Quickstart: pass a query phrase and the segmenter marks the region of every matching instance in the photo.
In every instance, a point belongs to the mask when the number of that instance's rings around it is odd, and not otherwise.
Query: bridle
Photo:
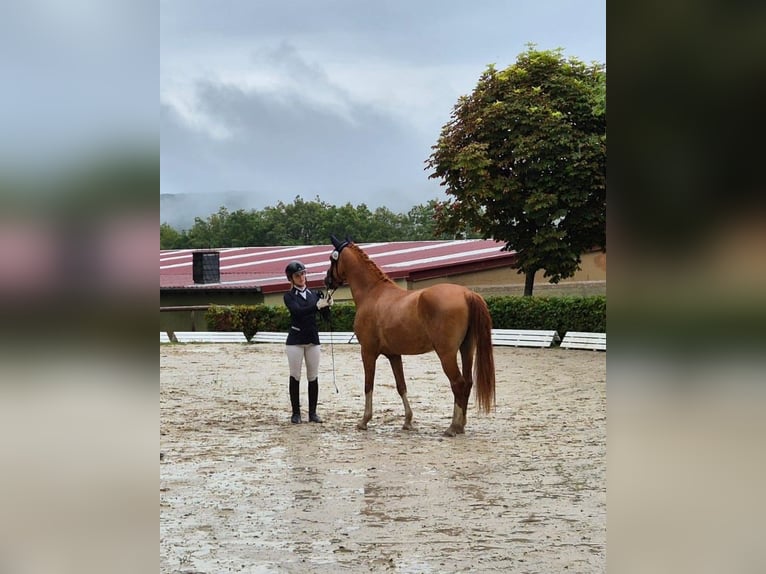
[[[328,291],[327,298],[330,299],[338,288],[343,284],[340,282],[334,287],[331,289],[327,279],[335,283],[335,272],[337,269],[337,264],[341,250],[350,243],[350,239],[347,238],[345,242],[340,243],[334,235],[330,237],[335,248],[330,257],[331,261],[325,283]],[[332,361],[333,383],[337,394],[339,391],[336,382],[334,352],[334,345],[332,339],[330,344]],[[332,319],[330,314],[330,330],[332,333]]]
[[[335,248],[330,257],[330,268],[327,277],[334,283],[336,283],[336,274],[339,257],[342,250],[351,243],[351,240],[347,237],[345,241],[341,242],[334,235],[330,237]],[[331,296],[342,284],[341,280],[335,287],[331,289],[329,283],[327,284],[328,292],[328,296]]]
[[[333,251],[330,258],[330,269],[328,270],[327,279],[328,296],[332,296],[333,293],[342,285],[336,281],[337,260],[338,256],[338,251]],[[331,282],[337,285],[331,289],[329,284]]]

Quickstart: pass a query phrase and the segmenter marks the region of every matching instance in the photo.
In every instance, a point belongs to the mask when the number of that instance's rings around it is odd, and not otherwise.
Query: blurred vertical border
[[[608,12],[608,203],[609,274],[608,279],[608,572],[762,572],[764,561],[758,534],[765,505],[761,486],[766,467],[766,455],[762,443],[766,430],[765,337],[766,297],[766,200],[760,157],[766,118],[761,110],[766,97],[766,5],[760,2],[675,2],[611,3]]]
[[[159,3],[143,0],[9,0],[0,14],[0,59],[5,80],[0,95],[0,353],[0,509],[0,572],[151,572],[157,565],[158,383],[156,340],[159,158],[158,94],[159,78]]]

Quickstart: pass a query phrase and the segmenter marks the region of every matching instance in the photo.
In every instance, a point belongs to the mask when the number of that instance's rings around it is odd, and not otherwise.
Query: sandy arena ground
[[[361,361],[357,345],[323,345],[318,411],[325,424],[290,425],[285,350],[277,344],[161,344],[160,573],[400,572],[405,573],[487,572],[594,573],[606,571],[606,354],[590,351],[496,347],[497,407],[491,415],[478,415],[471,399],[465,434],[452,438],[442,436],[452,417],[452,393],[435,354],[403,357],[416,431],[402,431],[403,410],[387,360],[378,359],[373,416],[367,431],[355,430],[364,405]],[[306,420],[307,385],[301,381],[303,415]],[[333,356],[338,394],[333,386]]]

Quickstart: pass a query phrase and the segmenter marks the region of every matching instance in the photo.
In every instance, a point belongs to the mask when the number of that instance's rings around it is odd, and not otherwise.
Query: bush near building
[[[574,297],[549,297],[495,296],[485,298],[493,321],[493,329],[538,329],[555,330],[562,336],[568,331],[606,332],[606,296]],[[242,331],[249,340],[258,331],[268,331],[287,332],[290,326],[289,311],[283,306],[260,305],[211,306],[206,315],[207,328],[212,331]],[[352,304],[337,304],[332,307],[330,321],[324,321],[318,318],[320,330],[333,331],[352,331],[356,307]]]

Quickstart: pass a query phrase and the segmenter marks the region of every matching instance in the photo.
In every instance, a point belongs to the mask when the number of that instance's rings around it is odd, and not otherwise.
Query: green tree
[[[356,206],[349,203],[339,207],[325,203],[318,198],[307,202],[298,195],[291,204],[279,202],[262,210],[237,210],[231,213],[224,205],[206,219],[197,217],[189,230],[178,231],[165,222],[160,226],[160,243],[162,249],[239,247],[273,245],[309,245],[326,244],[331,233],[341,237],[349,236],[358,242],[397,241],[439,239],[451,239],[453,235],[445,233],[435,237],[434,231],[437,202],[434,198],[426,204],[413,206],[407,214],[398,214],[385,207],[379,207],[372,212],[364,202]],[[472,233],[471,238],[480,236]]]
[[[177,249],[181,248],[182,240],[182,234],[167,223],[162,223],[160,227],[160,249]]]
[[[531,44],[514,65],[500,71],[489,65],[471,95],[460,97],[426,164],[434,172],[428,177],[440,179],[450,198],[438,204],[436,212],[437,232],[461,233],[467,227],[504,243],[504,249],[518,251],[518,271],[525,274],[525,295],[532,295],[535,275],[542,268],[552,284],[573,275],[579,267],[581,254],[594,247],[605,248],[606,190],[606,70],[602,63],[587,65],[574,58],[565,59],[560,50],[538,52]]]
[[[221,206],[217,212],[209,216],[206,221],[196,216],[193,226],[187,231],[180,232],[176,238],[169,232],[165,232],[168,248],[212,248],[239,247],[255,245],[264,245],[267,233],[266,225],[263,212],[253,210],[247,211],[240,209],[230,213],[225,206]]]
[[[313,201],[305,201],[298,195],[291,204],[286,204],[280,201],[274,206],[266,207],[263,213],[266,245],[309,245],[327,243],[331,231],[327,230],[328,211],[334,208],[317,198]]]
[[[229,237],[228,226],[229,213],[226,207],[221,206],[217,213],[212,214],[206,221],[196,216],[193,225],[187,234],[190,248],[200,249],[204,248],[231,247],[231,238]]]
[[[230,247],[243,247],[261,244],[264,234],[264,226],[262,212],[253,210],[249,211],[238,209],[228,215],[225,225],[227,228],[227,234],[230,240]]]
[[[339,237],[351,236],[356,242],[364,242],[371,241],[373,231],[372,214],[366,204],[362,203],[355,207],[351,203],[347,202],[346,204],[334,210],[328,217],[328,228],[331,233]],[[323,239],[322,243],[326,243],[329,238],[329,234]]]
[[[444,231],[437,231],[436,214],[439,207],[439,202],[435,199],[431,199],[425,204],[420,204],[412,207],[406,215],[408,224],[406,239],[419,241],[436,239],[441,240],[446,240],[453,239],[458,235],[460,238],[471,239],[481,238],[481,234],[469,229],[457,234]]]

